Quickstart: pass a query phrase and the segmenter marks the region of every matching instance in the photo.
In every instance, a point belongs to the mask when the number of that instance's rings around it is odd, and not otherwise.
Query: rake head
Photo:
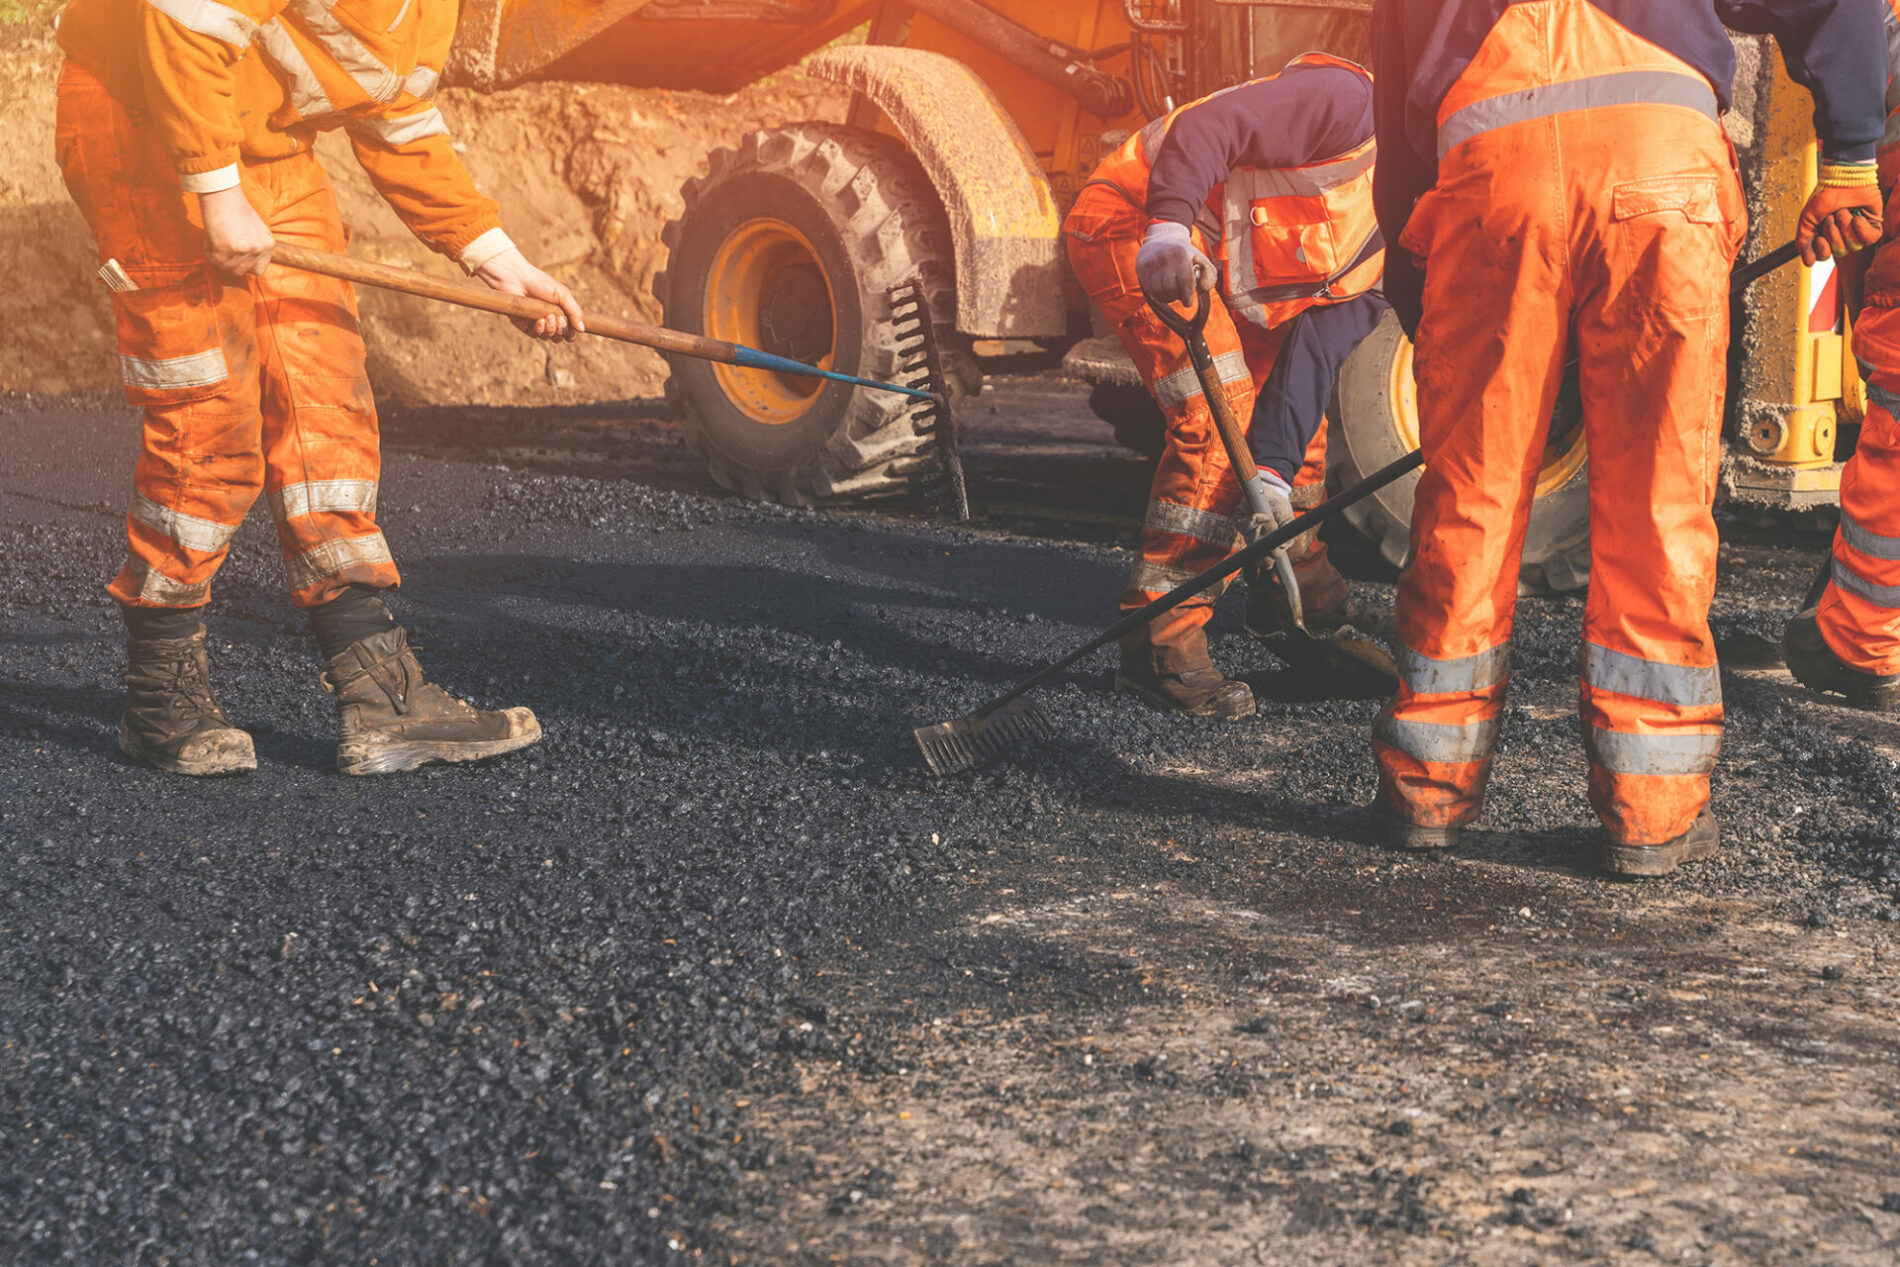
[[[993,709],[915,730],[913,735],[931,772],[938,777],[974,768],[987,759],[1057,737],[1054,723],[1035,701],[1024,695]]]
[[[922,278],[914,276],[887,291],[899,358],[899,382],[932,393],[932,398],[911,403],[917,430],[926,440],[921,464],[911,473],[912,488],[931,513],[962,523],[970,517],[955,420],[949,404],[949,388]]]

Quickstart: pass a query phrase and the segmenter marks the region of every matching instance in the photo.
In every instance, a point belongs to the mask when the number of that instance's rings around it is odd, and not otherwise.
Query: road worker
[[[1900,206],[1893,195],[1900,178],[1900,0],[1884,0],[1880,6],[1891,56],[1888,123],[1877,151],[1877,167],[1886,210],[1883,238],[1864,283],[1864,307],[1854,325],[1854,350],[1866,376],[1867,409],[1857,445],[1841,474],[1841,521],[1833,544],[1830,579],[1817,607],[1800,613],[1784,630],[1783,657],[1797,680],[1819,692],[1841,696],[1854,706],[1882,711],[1900,711]]]
[[[1154,478],[1137,557],[1121,601],[1122,610],[1136,609],[1229,555],[1241,540],[1266,533],[1324,497],[1324,413],[1336,369],[1384,312],[1376,293],[1384,251],[1372,208],[1372,84],[1364,68],[1331,56],[1308,53],[1279,74],[1210,95],[1147,125],[1101,164],[1080,194],[1064,225],[1074,274],[1117,333],[1167,418],[1167,442]],[[1219,590],[1175,608],[1123,642],[1116,688],[1182,713],[1231,719],[1251,714],[1256,704],[1246,683],[1225,678],[1210,660],[1205,631]],[[1143,292],[1172,303],[1189,303],[1217,285],[1221,302],[1213,305],[1203,334],[1269,490],[1273,514],[1241,518],[1243,498],[1183,341],[1154,315]],[[1346,622],[1349,592],[1314,533],[1289,546],[1308,626],[1328,627]],[[1267,566],[1248,578],[1247,626],[1267,637],[1291,624],[1291,605]]]
[[[1713,513],[1729,324],[1727,276],[1745,234],[1745,203],[1720,115],[1727,104],[1734,55],[1725,29],[1775,34],[1791,74],[1815,94],[1821,183],[1801,214],[1798,235],[1812,257],[1870,242],[1874,145],[1881,133],[1886,69],[1879,12],[1870,0],[1525,0],[1381,0],[1374,18],[1381,165],[1376,183],[1381,224],[1394,242],[1385,291],[1414,340],[1424,470],[1416,491],[1411,560],[1401,577],[1397,615],[1402,686],[1373,732],[1380,786],[1373,813],[1386,842],[1411,849],[1450,846],[1481,811],[1508,674],[1519,559],[1553,402],[1572,347],[1578,357],[1591,473],[1592,570],[1583,628],[1581,703],[1591,802],[1604,828],[1602,863],[1614,875],[1656,875],[1715,852],[1719,834],[1707,801],[1724,719],[1716,652],[1707,621],[1716,575],[1717,535]]]
[[[129,658],[120,745],[130,757],[164,770],[201,776],[255,769],[252,740],[220,711],[209,686],[202,615],[231,538],[260,492],[269,498],[293,603],[307,612],[340,713],[339,768],[363,775],[495,755],[537,742],[541,729],[529,709],[477,710],[429,682],[380,595],[400,581],[377,519],[378,431],[351,286],[270,263],[276,240],[341,252],[347,239],[333,191],[311,148],[316,132],[342,127],[376,188],[420,239],[496,290],[551,300],[562,312],[521,326],[541,339],[572,339],[583,319],[569,290],[523,258],[455,152],[433,95],[457,22],[456,0],[290,0],[72,0],[61,21],[56,156],[105,260],[116,260],[132,288],[113,295],[126,396],[143,410],[143,441],[127,523],[129,558],[108,589],[125,614]]]

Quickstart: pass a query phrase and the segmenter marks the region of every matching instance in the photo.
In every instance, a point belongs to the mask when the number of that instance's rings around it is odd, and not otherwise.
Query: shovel
[[[1347,624],[1327,638],[1313,634],[1305,624],[1300,586],[1286,548],[1273,553],[1274,570],[1286,595],[1292,615],[1292,625],[1270,637],[1269,646],[1296,671],[1320,675],[1340,693],[1364,697],[1382,697],[1397,689],[1400,674],[1388,651]],[[1204,332],[1212,304],[1212,290],[1201,290],[1193,315],[1185,317],[1170,304],[1147,294],[1148,303],[1161,322],[1183,339],[1231,465],[1252,514],[1268,514],[1267,489],[1219,377]]]

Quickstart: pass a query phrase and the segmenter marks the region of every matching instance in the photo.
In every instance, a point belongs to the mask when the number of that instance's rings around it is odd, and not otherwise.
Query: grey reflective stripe
[[[1400,643],[1397,658],[1401,674],[1408,688],[1416,694],[1442,694],[1483,690],[1505,680],[1508,675],[1511,647],[1508,642],[1471,656],[1451,659],[1438,659],[1426,656]]]
[[[1646,659],[1614,651],[1586,641],[1582,653],[1582,677],[1593,688],[1680,707],[1704,707],[1722,704],[1722,694],[1719,669],[1715,666],[1691,667]]]
[[[1900,586],[1879,585],[1855,573],[1851,568],[1836,557],[1832,567],[1832,582],[1836,587],[1858,596],[1879,607],[1900,609]]]
[[[1143,526],[1157,531],[1184,535],[1215,546],[1232,547],[1240,534],[1233,519],[1193,507],[1164,501],[1150,501]]]
[[[1494,747],[1499,725],[1496,717],[1462,725],[1401,720],[1383,714],[1374,726],[1373,735],[1376,740],[1417,760],[1445,764],[1465,764],[1488,759]]]
[[[1844,542],[1854,550],[1869,557],[1885,561],[1900,561],[1900,537],[1886,536],[1874,532],[1858,523],[1843,507],[1841,514],[1840,533]]]
[[[353,567],[393,563],[384,535],[380,531],[361,537],[327,541],[285,562],[285,569],[291,590],[298,590],[323,579],[339,576]]]
[[[1164,409],[1175,407],[1203,394],[1198,374],[1191,365],[1183,369],[1169,373],[1156,381],[1153,391],[1158,404]],[[1214,359],[1214,368],[1217,376],[1225,384],[1245,382],[1251,385],[1252,373],[1243,353],[1236,351],[1219,354]]]
[[[1719,122],[1717,97],[1707,81],[1694,76],[1668,71],[1643,71],[1631,70],[1543,85],[1478,101],[1453,113],[1438,129],[1438,156],[1442,159],[1459,144],[1494,128],[1579,110],[1626,105],[1656,105],[1688,107]]]
[[[1196,571],[1153,563],[1144,558],[1138,558],[1131,567],[1129,583],[1131,588],[1145,592],[1162,593],[1174,588],[1196,575]]]
[[[1251,224],[1251,206],[1255,201],[1288,196],[1318,196],[1351,182],[1373,167],[1376,155],[1370,148],[1366,152],[1327,162],[1300,167],[1278,168],[1247,168],[1231,170],[1225,182],[1226,197],[1231,205],[1237,202],[1244,208],[1243,217]]]
[[[128,571],[138,583],[137,599],[142,602],[168,606],[198,606],[207,602],[210,585],[209,581],[190,584],[178,581],[152,569],[137,557],[129,557],[126,566]]]
[[[1900,395],[1886,389],[1869,379],[1864,383],[1869,398],[1891,416],[1900,419]]]
[[[293,39],[278,19],[274,19],[258,29],[258,43],[266,59],[287,77],[292,107],[305,120],[320,118],[335,112],[335,107]]]
[[[417,66],[403,81],[403,91],[418,99],[427,99],[433,96],[439,85],[440,73],[438,68],[427,66]]]
[[[240,49],[248,47],[256,36],[258,28],[255,22],[238,11],[213,0],[146,0],[149,5],[195,33],[214,38]]]
[[[221,347],[180,357],[156,359],[141,358],[123,354],[119,356],[124,383],[130,387],[151,390],[180,389],[207,386],[223,382],[228,376],[228,367]]]
[[[331,512],[373,514],[376,508],[378,488],[377,482],[370,480],[330,480],[296,483],[268,495],[274,519],[279,520],[316,513]]]
[[[380,60],[353,34],[343,27],[330,11],[335,0],[290,0],[289,11],[306,30],[372,101],[382,103],[393,101],[402,90],[403,79]]]
[[[392,118],[373,116],[352,118],[347,125],[350,132],[374,137],[385,144],[394,147],[405,145],[429,137],[448,134],[448,127],[439,109],[432,107],[421,114]]]
[[[206,553],[215,553],[224,549],[237,531],[237,525],[228,525],[186,514],[160,505],[135,491],[128,511],[132,518],[166,535],[177,544],[185,548]]]
[[[1721,748],[1721,733],[1643,734],[1611,730],[1585,725],[1585,747],[1592,763],[1613,774],[1664,776],[1701,775],[1712,771]]]

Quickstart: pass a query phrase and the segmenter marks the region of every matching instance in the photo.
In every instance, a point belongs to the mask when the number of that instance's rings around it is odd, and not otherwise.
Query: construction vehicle
[[[1158,452],[1161,420],[1126,358],[1067,273],[1060,219],[1098,161],[1144,122],[1212,90],[1275,71],[1312,48],[1368,61],[1370,0],[466,0],[449,81],[489,89],[538,78],[727,92],[801,60],[806,72],[854,91],[848,119],[766,129],[710,156],[707,173],[683,187],[684,210],[664,231],[670,262],[655,284],[667,325],[852,374],[888,379],[899,367],[884,295],[891,284],[921,276],[955,391],[975,392],[989,357],[1038,349],[1093,385],[1091,404],[1132,447]],[[1740,318],[1720,493],[1738,507],[1820,512],[1837,500],[1840,469],[1865,403],[1848,345],[1841,273],[1825,265],[1787,270],[1756,285]],[[716,481],[754,498],[801,505],[904,495],[927,439],[889,395],[756,370],[675,358],[667,391]],[[1809,103],[1764,40],[1742,40],[1730,127],[1751,196],[1751,253],[1786,240],[1815,174]],[[1331,420],[1331,465],[1342,483],[1371,472],[1417,444],[1409,343],[1389,318],[1342,370]],[[1538,483],[1523,579],[1534,588],[1572,590],[1588,576],[1587,460],[1577,408],[1559,403]],[[1405,555],[1412,479],[1357,507],[1351,517],[1395,564]]]

